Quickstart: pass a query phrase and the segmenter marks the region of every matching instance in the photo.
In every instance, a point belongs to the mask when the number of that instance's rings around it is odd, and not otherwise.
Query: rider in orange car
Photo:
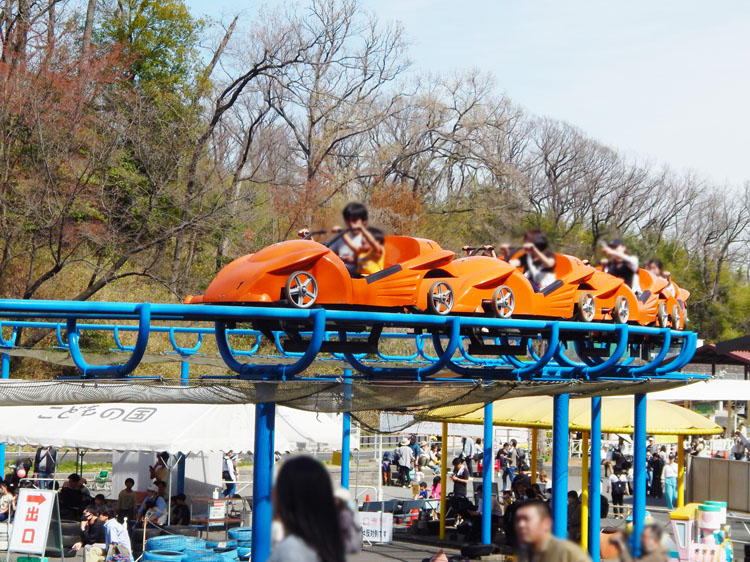
[[[639,284],[639,264],[638,257],[629,253],[625,244],[621,239],[616,238],[607,243],[601,242],[601,248],[608,258],[606,263],[603,268],[604,272],[624,280],[625,282],[633,291],[637,296],[641,292]]]
[[[671,275],[669,271],[664,271],[662,262],[657,257],[647,262],[645,269],[657,277],[665,280],[669,282],[669,284],[665,291],[672,296],[676,296],[676,293],[674,284],[671,280]]]
[[[522,249],[523,254],[510,256],[510,248],[504,244],[502,248],[505,260],[515,267],[521,268],[525,276],[539,287],[543,289],[555,281],[556,277],[554,272],[556,263],[555,254],[548,249],[548,241],[546,236],[541,230],[530,230],[525,233]]]
[[[352,236],[348,233],[344,233],[342,238],[347,246],[354,252],[356,259],[356,273],[360,275],[369,275],[383,270],[385,266],[385,237],[383,233],[380,229],[363,227],[352,229],[352,232],[356,235],[360,235],[360,245],[357,244]]]

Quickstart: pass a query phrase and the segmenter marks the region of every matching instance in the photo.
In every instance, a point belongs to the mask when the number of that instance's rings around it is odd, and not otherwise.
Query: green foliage
[[[198,52],[198,42],[204,27],[204,22],[191,16],[187,7],[181,0],[118,0],[118,5],[111,15],[102,21],[99,35],[101,40],[109,40],[125,45],[132,59],[131,74],[134,81],[157,98],[168,93],[184,93],[193,88],[197,70]]]

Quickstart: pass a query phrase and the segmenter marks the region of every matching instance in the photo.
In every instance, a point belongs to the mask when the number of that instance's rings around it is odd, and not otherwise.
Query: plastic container
[[[179,535],[165,535],[149,538],[146,542],[146,551],[178,551],[180,552],[185,550],[187,545],[186,537]]]
[[[228,530],[228,537],[231,539],[235,539],[239,541],[251,541],[252,537],[252,527],[236,527]]]
[[[157,550],[143,552],[143,559],[148,561],[159,562],[183,562],[185,554],[179,551]]]

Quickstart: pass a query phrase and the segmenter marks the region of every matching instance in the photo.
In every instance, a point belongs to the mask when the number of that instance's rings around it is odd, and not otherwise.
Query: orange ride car
[[[220,271],[202,295],[191,295],[185,299],[184,303],[205,303],[279,305],[297,308],[308,308],[318,305],[328,307],[354,307],[364,309],[407,309],[443,315],[450,312],[453,306],[453,295],[444,280],[436,279],[442,274],[438,267],[452,263],[455,253],[443,249],[435,241],[401,236],[387,236],[385,243],[385,268],[380,272],[363,277],[352,277],[341,259],[325,245],[311,240],[291,240],[278,243],[232,261]]]

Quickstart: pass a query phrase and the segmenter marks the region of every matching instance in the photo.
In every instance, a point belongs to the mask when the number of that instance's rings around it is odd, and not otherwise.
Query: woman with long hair
[[[285,461],[279,472],[273,492],[273,498],[275,518],[279,520],[284,528],[285,537],[273,549],[269,562],[345,562],[345,556],[338,511],[335,504],[331,480],[326,468],[319,462],[310,456],[297,456]]]

